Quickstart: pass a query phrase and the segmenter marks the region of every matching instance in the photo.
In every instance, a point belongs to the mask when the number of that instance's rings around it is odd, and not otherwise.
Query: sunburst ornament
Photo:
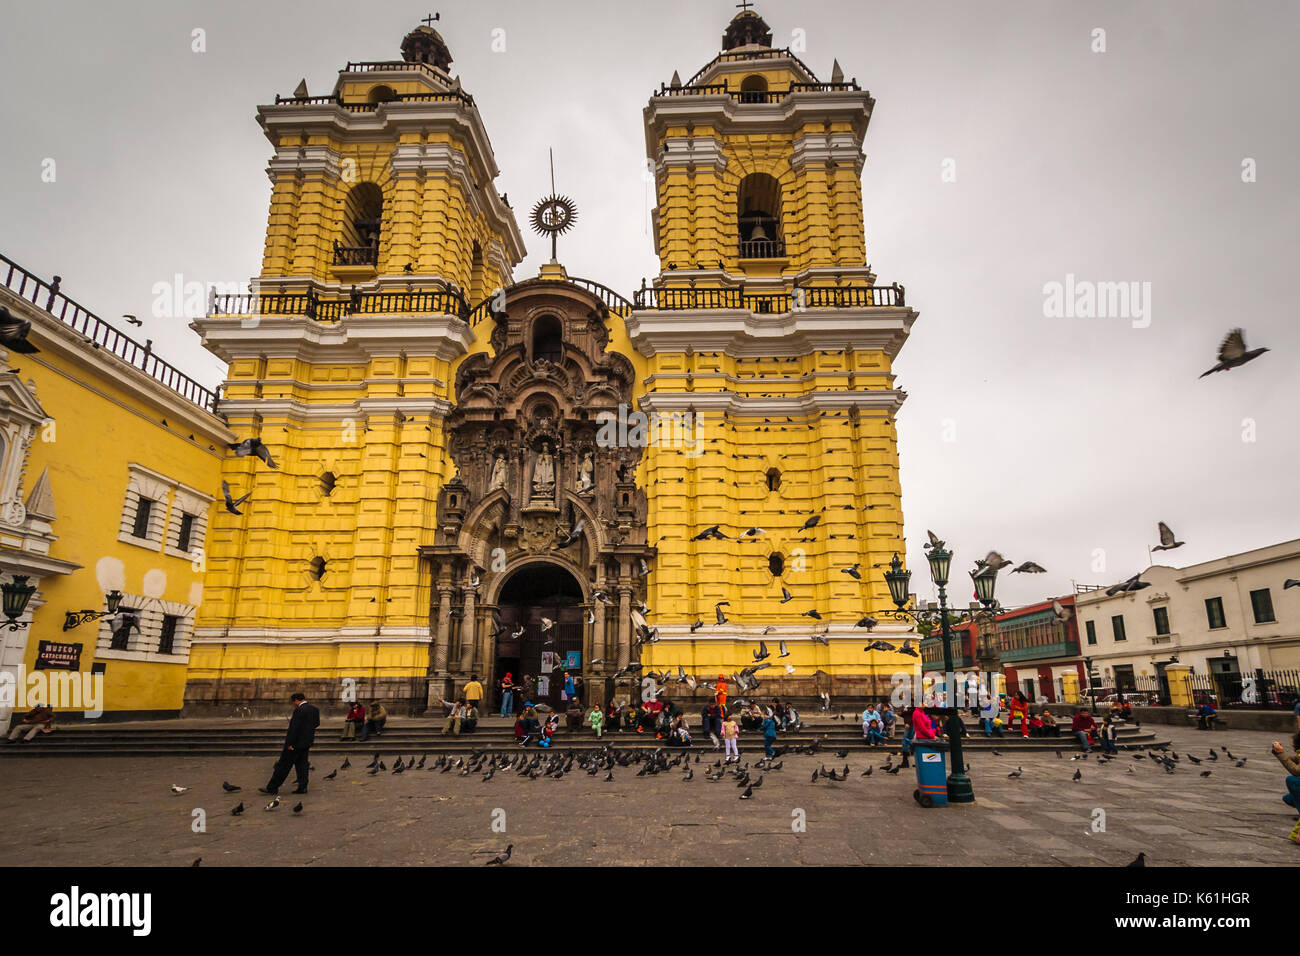
[[[557,237],[572,228],[577,218],[576,206],[570,198],[556,193],[555,184],[553,150],[549,150],[552,193],[538,201],[533,208],[530,219],[533,228],[539,235],[549,235],[552,240],[552,262],[556,261],[556,243]]]
[[[552,260],[556,260],[556,240],[558,235],[566,233],[573,227],[577,217],[576,205],[569,197],[552,193],[536,203],[532,210],[530,219],[533,230],[542,235],[549,235],[552,240]]]

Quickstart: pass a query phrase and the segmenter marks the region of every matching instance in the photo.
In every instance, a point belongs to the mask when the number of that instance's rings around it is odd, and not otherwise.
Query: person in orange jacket
[[[727,682],[724,674],[719,674],[715,690],[715,699],[721,711],[725,714],[725,710],[727,698]]]

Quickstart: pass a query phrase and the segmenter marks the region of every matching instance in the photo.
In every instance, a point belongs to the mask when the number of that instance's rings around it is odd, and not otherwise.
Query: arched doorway
[[[497,600],[498,614],[504,630],[495,642],[494,671],[496,684],[509,672],[517,685],[530,676],[535,682],[534,703],[543,702],[558,708],[566,670],[578,678],[587,662],[583,660],[584,594],[578,580],[564,567],[550,562],[533,562],[518,568],[504,582]],[[544,619],[554,622],[545,632]],[[499,691],[497,687],[494,699],[499,708]]]

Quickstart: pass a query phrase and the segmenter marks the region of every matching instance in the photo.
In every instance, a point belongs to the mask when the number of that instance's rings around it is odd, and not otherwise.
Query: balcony
[[[1068,639],[1046,644],[1018,647],[1000,647],[999,652],[999,658],[1004,663],[1013,663],[1049,659],[1061,657],[1076,656],[1079,652],[1077,645]]]
[[[671,288],[646,288],[634,293],[633,302],[635,309],[654,310],[747,310],[761,314],[780,314],[811,309],[854,309],[880,307],[905,307],[904,287],[895,284],[887,286],[822,288],[796,288],[789,292],[747,293],[742,287],[726,288],[675,287]]]
[[[469,313],[468,303],[458,292],[439,290],[404,293],[356,293],[340,298],[325,298],[310,290],[303,293],[269,293],[214,296],[209,315],[227,317],[282,316],[299,316],[321,322],[337,322],[348,315],[450,315],[467,320]]]
[[[377,266],[378,248],[375,244],[360,246],[344,246],[335,241],[333,245],[333,264],[337,266],[354,267],[368,267],[372,269]]]
[[[785,258],[785,242],[780,239],[752,239],[739,242],[739,258],[744,259],[764,259]]]

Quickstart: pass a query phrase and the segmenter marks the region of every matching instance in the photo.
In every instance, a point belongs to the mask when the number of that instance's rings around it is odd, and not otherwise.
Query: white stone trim
[[[189,327],[200,334],[203,346],[229,364],[238,358],[286,357],[314,364],[365,364],[374,357],[432,353],[434,358],[452,362],[468,353],[475,343],[474,332],[465,321],[455,315],[353,315],[335,323],[321,323],[302,316],[210,316],[193,320]]]
[[[353,627],[320,629],[308,628],[233,628],[229,629],[205,627],[197,629],[191,641],[192,644],[246,644],[269,645],[299,645],[303,643],[320,643],[333,645],[389,643],[406,643],[431,644],[434,636],[428,627],[381,627],[379,634],[372,629]]]
[[[132,594],[124,594],[120,606],[135,610],[139,618],[139,629],[131,632],[126,650],[116,650],[111,647],[113,633],[111,629],[112,618],[100,618],[95,653],[95,659],[141,661],[188,665],[193,634],[195,606]],[[173,652],[169,654],[159,652],[164,615],[170,615],[178,618],[173,644]]]
[[[815,392],[792,398],[764,398],[745,396],[730,392],[699,393],[674,391],[650,392],[640,397],[638,404],[641,411],[662,413],[718,413],[734,417],[812,416],[823,411],[836,411],[852,408],[877,411],[892,415],[899,411],[907,396],[906,391],[891,389],[870,389],[857,391]]]

